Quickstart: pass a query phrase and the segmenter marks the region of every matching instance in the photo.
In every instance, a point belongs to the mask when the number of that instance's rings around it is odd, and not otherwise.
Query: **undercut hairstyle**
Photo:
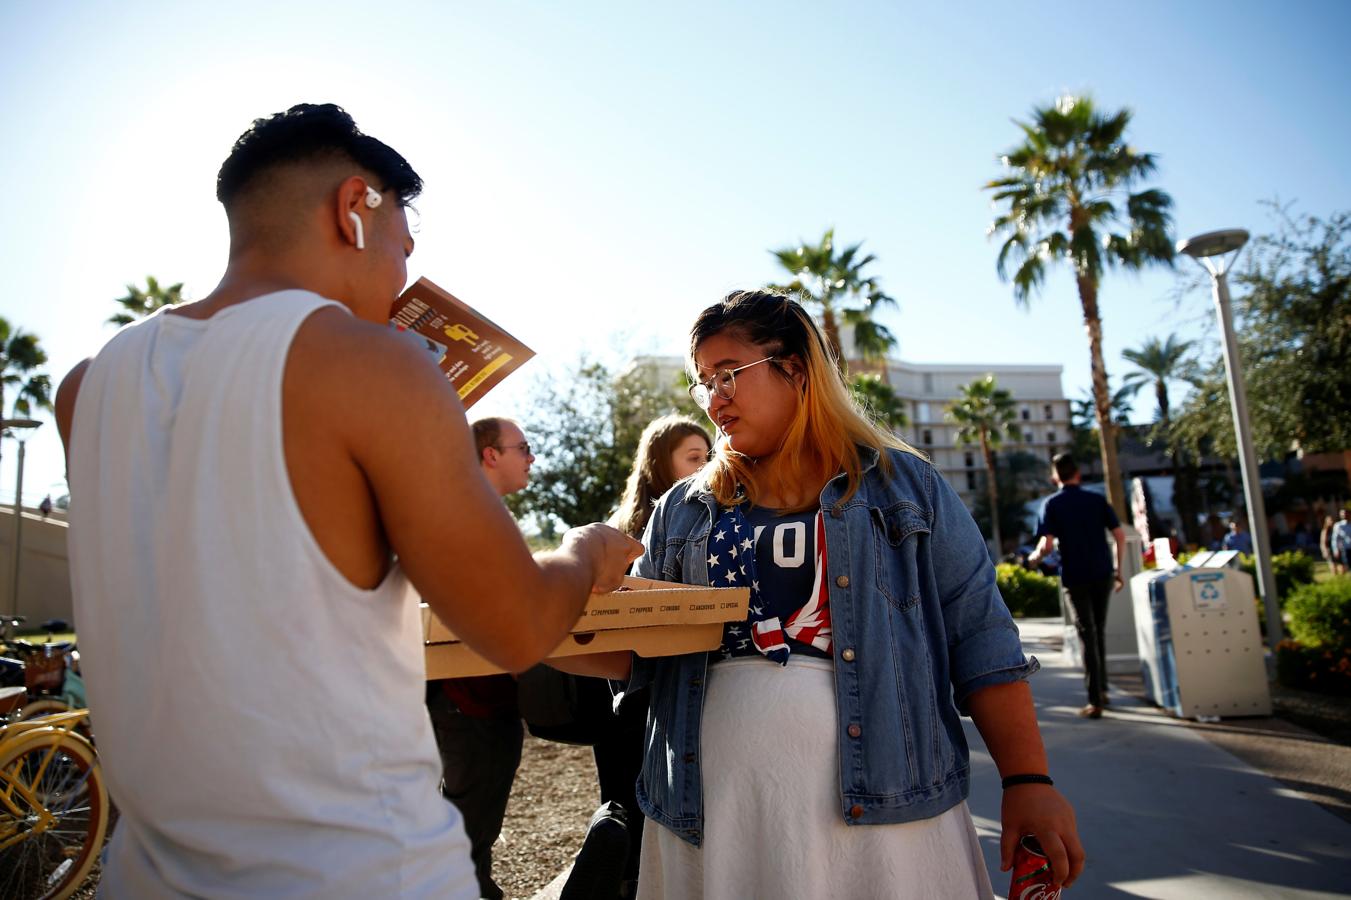
[[[652,421],[642,432],[631,473],[628,479],[619,509],[612,520],[615,527],[637,539],[641,538],[657,500],[676,483],[671,457],[686,437],[697,436],[703,439],[706,448],[711,448],[712,444],[706,431],[695,420],[679,415],[667,415]]]
[[[331,104],[300,104],[266,118],[255,119],[250,128],[237,139],[218,173],[216,195],[228,212],[242,193],[263,174],[280,166],[300,163],[349,162],[371,174],[376,180],[374,187],[381,192],[394,191],[401,205],[406,206],[422,192],[422,179],[400,154],[379,140],[363,133],[345,109]]]
[[[503,424],[509,420],[499,417],[487,417],[474,421],[471,425],[476,447],[477,458],[481,463],[483,451],[489,447],[495,447],[500,439]]]
[[[1057,477],[1062,483],[1066,483],[1079,474],[1080,470],[1078,464],[1070,453],[1060,453],[1053,456],[1052,465]]]
[[[875,424],[854,398],[835,359],[814,320],[798,302],[782,294],[765,290],[735,291],[701,313],[692,327],[688,355],[690,377],[697,377],[695,354],[704,340],[722,333],[756,347],[758,353],[774,358],[767,364],[781,377],[792,384],[795,372],[803,372],[801,399],[787,429],[771,473],[758,470],[753,459],[736,452],[724,436],[717,441],[714,457],[697,478],[724,507],[747,500],[755,505],[757,496],[769,493],[785,498],[807,490],[801,511],[816,506],[823,485],[841,473],[848,478],[842,502],[855,494],[864,476],[860,446],[878,451],[880,469],[889,475],[893,467],[887,451],[898,450],[924,457],[894,434]]]

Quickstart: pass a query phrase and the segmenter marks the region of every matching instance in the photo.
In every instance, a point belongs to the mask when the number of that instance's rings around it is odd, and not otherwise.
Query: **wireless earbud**
[[[360,216],[354,211],[348,213],[351,220],[352,220],[355,233],[355,245],[357,250],[364,250],[364,234],[362,221]],[[369,206],[369,196],[368,201]]]
[[[382,201],[382,195],[372,187],[368,185],[366,188],[365,201],[367,208],[373,209],[378,207]]]

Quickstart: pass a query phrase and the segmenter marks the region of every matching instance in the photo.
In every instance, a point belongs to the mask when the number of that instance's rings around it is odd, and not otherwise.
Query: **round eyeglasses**
[[[775,359],[772,355],[736,368],[718,370],[706,381],[692,383],[688,389],[690,396],[699,407],[707,408],[714,395],[726,400],[733,399],[736,388],[735,373],[751,367]]]

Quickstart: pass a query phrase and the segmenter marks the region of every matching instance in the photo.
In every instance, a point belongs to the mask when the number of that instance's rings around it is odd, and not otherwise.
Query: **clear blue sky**
[[[999,174],[996,157],[1019,136],[1010,120],[1065,91],[1090,91],[1102,106],[1135,109],[1131,143],[1161,157],[1156,183],[1174,196],[1178,235],[1238,225],[1260,233],[1272,224],[1258,201],[1278,197],[1319,216],[1351,207],[1351,103],[1351,4],[1343,2],[1082,4],[1070,7],[969,4],[958,14],[932,4],[686,3],[257,3],[50,3],[14,0],[0,7],[6,51],[0,58],[0,160],[7,214],[0,218],[0,259],[6,277],[0,315],[43,338],[55,378],[111,337],[112,300],[149,272],[199,298],[214,287],[226,257],[226,223],[213,195],[215,171],[248,121],[301,101],[339,101],[369,131],[402,151],[427,180],[411,273],[426,275],[479,307],[540,351],[541,358],[483,403],[484,411],[511,412],[536,371],[563,364],[584,350],[610,361],[635,352],[678,352],[692,315],[726,291],[778,277],[767,249],[815,237],[832,224],[843,242],[862,240],[900,310],[886,320],[900,338],[899,356],[910,361],[1061,363],[1070,397],[1089,385],[1087,352],[1071,276],[1057,271],[1029,311],[1019,310],[995,273],[985,181]],[[1123,373],[1120,350],[1153,335],[1201,333],[1209,297],[1200,293],[1182,310],[1166,300],[1174,275],[1110,276],[1101,290],[1109,371]],[[62,492],[59,442],[50,423],[31,442],[25,493]],[[0,496],[12,496],[14,444],[6,441]]]

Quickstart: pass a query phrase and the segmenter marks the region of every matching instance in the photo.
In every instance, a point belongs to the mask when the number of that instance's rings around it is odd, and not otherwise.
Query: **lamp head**
[[[0,420],[0,426],[7,428],[34,429],[42,425],[42,421],[29,418],[22,418],[20,419],[6,419]]]
[[[1224,254],[1242,248],[1249,239],[1249,233],[1243,229],[1229,229],[1205,233],[1177,242],[1176,251],[1197,259]]]

